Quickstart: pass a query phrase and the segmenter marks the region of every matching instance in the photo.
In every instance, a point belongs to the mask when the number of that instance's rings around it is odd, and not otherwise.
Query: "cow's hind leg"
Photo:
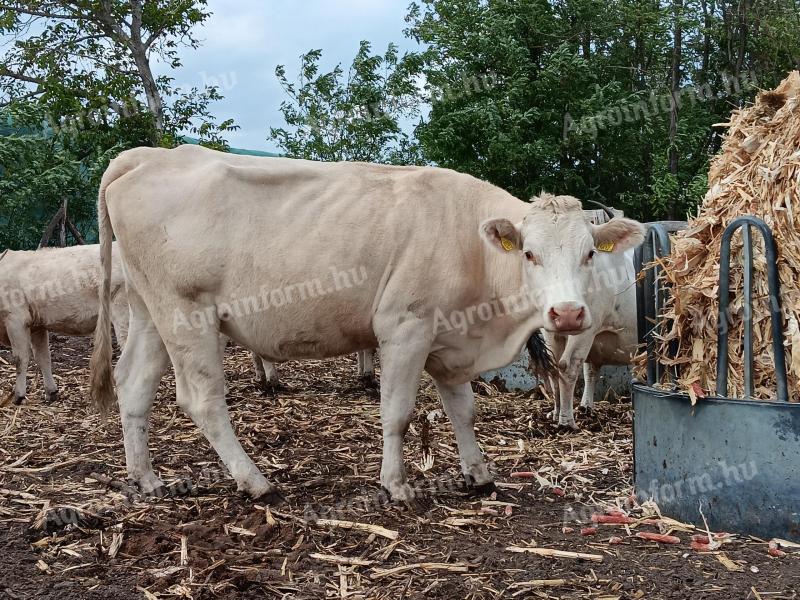
[[[14,403],[18,405],[23,403],[25,399],[27,390],[27,371],[30,359],[31,345],[31,334],[29,328],[24,323],[18,323],[8,322],[6,325],[7,329],[7,333],[12,349],[12,356],[16,369],[16,380],[13,393],[14,399]]]
[[[237,484],[239,489],[255,499],[275,492],[275,488],[261,473],[244,451],[233,429],[224,396],[224,374],[218,336],[209,332],[204,335],[199,333],[193,336],[186,334],[179,339],[167,341],[167,348],[175,368],[177,401],[182,410],[191,418],[218,454]]]
[[[470,383],[452,386],[436,380],[436,384],[446,413],[452,424],[458,445],[461,467],[467,486],[476,488],[481,491],[494,491],[493,479],[485,463],[483,455],[476,441],[474,429],[474,396]]]
[[[51,357],[49,343],[49,333],[45,330],[36,330],[31,332],[31,343],[35,360],[42,374],[45,392],[46,401],[51,402],[57,401],[58,397],[58,389],[52,373]]]
[[[368,389],[376,389],[380,386],[374,371],[374,350],[370,349],[357,352],[357,376],[364,387]]]
[[[111,317],[118,348],[124,348],[128,335],[130,315],[130,309],[127,295],[120,290],[112,300],[111,307]]]
[[[258,387],[263,393],[273,395],[286,387],[281,384],[279,375],[276,364],[261,358],[257,353],[251,352],[252,360],[258,383]]]
[[[153,471],[149,449],[149,417],[161,378],[169,366],[169,358],[161,338],[143,304],[131,294],[131,312],[130,329],[115,371],[118,399],[122,424],[128,477],[138,484],[143,493],[150,494],[162,489],[163,484]]]

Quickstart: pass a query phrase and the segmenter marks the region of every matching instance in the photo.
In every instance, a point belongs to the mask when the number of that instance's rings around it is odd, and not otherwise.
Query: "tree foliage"
[[[711,125],[725,121],[732,108],[752,98],[756,86],[771,87],[796,65],[800,43],[799,12],[794,0],[703,0],[697,1],[623,0],[425,0],[410,7],[408,35],[427,46],[420,54],[421,70],[431,89],[461,89],[463,82],[490,77],[495,85],[473,88],[459,94],[431,95],[431,112],[416,131],[425,159],[484,178],[524,198],[545,189],[612,204],[639,218],[683,217],[702,196],[709,157],[719,148],[719,133]],[[675,112],[674,132],[670,135],[670,114]]]
[[[301,57],[299,75],[296,82],[289,81],[284,65],[276,67],[276,75],[288,98],[280,105],[287,127],[270,128],[270,136],[289,157],[329,161],[347,160],[407,164],[419,161],[417,147],[404,129],[410,119],[418,115],[419,101],[412,68],[419,63],[411,59],[400,59],[396,45],[390,45],[383,55],[372,55],[370,43],[363,41],[346,75],[340,64],[328,73],[320,73],[321,50],[312,50]]]
[[[43,228],[63,199],[69,199],[70,213],[88,228],[94,226],[92,215],[99,178],[111,158],[124,149],[142,145],[172,146],[180,142],[183,133],[193,133],[206,145],[226,150],[223,132],[235,128],[231,121],[216,123],[209,106],[221,96],[214,87],[179,89],[170,76],[155,76],[153,66],[158,60],[174,69],[180,66],[180,48],[197,48],[198,42],[192,31],[209,18],[205,0],[31,0],[15,2],[0,1],[0,34],[9,40],[0,59],[0,147],[0,214],[3,220],[0,241],[2,247],[28,248],[34,246]]]

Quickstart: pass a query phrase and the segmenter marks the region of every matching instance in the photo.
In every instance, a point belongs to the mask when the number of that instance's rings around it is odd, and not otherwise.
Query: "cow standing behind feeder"
[[[561,426],[576,429],[573,406],[575,389],[582,367],[584,378],[584,387],[580,406],[589,411],[593,410],[598,370],[605,365],[625,366],[630,364],[638,348],[634,253],[633,247],[621,253],[615,252],[613,244],[597,245],[595,251],[593,280],[587,291],[586,300],[594,318],[591,327],[575,336],[551,331],[544,333],[558,367],[558,377],[551,379],[554,391],[554,409],[550,416]],[[603,206],[603,211],[585,211],[587,220],[594,224],[613,221],[617,216],[612,209]]]
[[[24,401],[27,390],[27,371],[31,350],[42,373],[46,399],[52,401],[57,398],[58,388],[52,373],[48,332],[74,336],[89,336],[94,333],[98,316],[101,279],[99,263],[100,245],[85,245],[66,248],[47,248],[35,251],[6,251],[0,260],[0,344],[11,347],[13,360],[16,368],[16,382],[9,399],[18,405]],[[123,345],[127,334],[129,309],[124,287],[124,278],[116,244],[113,244],[113,266],[108,279],[111,317],[119,345]]]

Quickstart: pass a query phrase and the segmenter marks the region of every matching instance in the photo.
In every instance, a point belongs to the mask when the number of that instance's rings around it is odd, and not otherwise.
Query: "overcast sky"
[[[203,44],[198,50],[182,49],[183,67],[173,74],[177,85],[201,85],[206,81],[217,82],[225,99],[213,105],[213,112],[219,121],[232,117],[242,130],[227,135],[233,147],[275,151],[275,146],[268,138],[269,125],[279,126],[284,123],[278,108],[285,95],[273,75],[276,65],[285,64],[290,80],[296,79],[300,55],[311,49],[323,49],[323,67],[327,73],[337,62],[349,66],[363,38],[372,42],[374,51],[382,53],[390,42],[398,43],[402,51],[416,48],[416,44],[403,36],[404,20],[410,0],[209,0],[209,7],[213,13],[204,28],[196,31]]]

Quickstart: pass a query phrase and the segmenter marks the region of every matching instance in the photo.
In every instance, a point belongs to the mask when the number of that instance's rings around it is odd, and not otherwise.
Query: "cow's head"
[[[586,221],[579,199],[569,196],[556,196],[543,193],[531,203],[530,210],[521,223],[515,224],[506,219],[491,219],[481,224],[481,234],[487,243],[501,253],[512,253],[519,257],[526,289],[544,313],[544,323],[547,330],[569,334],[578,333],[592,326],[592,317],[587,301],[587,293],[595,279],[595,255],[599,252],[621,253],[642,243],[646,230],[640,222],[624,218],[615,218],[603,225],[594,225]]]

